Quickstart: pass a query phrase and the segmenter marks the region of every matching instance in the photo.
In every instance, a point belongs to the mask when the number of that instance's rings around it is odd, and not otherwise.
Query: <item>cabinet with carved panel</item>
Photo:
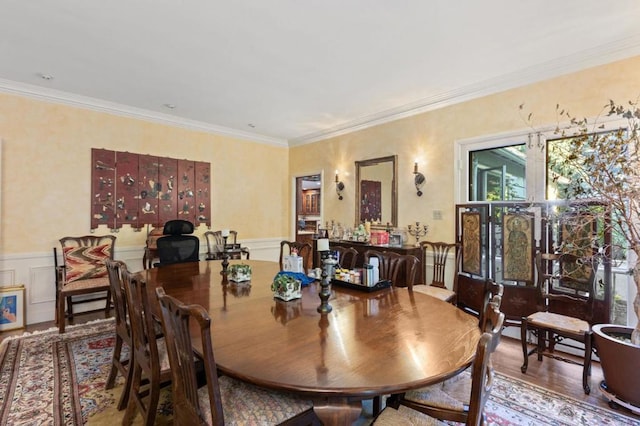
[[[309,215],[320,215],[320,204],[321,196],[320,198],[321,191],[318,189],[311,189],[302,191],[302,214]]]

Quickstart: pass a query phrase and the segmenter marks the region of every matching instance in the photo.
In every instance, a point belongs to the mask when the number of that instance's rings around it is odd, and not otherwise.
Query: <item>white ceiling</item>
[[[604,63],[640,54],[640,3],[636,0],[539,0],[535,1],[513,0],[315,0],[184,0],[0,0],[0,90],[76,105],[279,144],[299,144]]]

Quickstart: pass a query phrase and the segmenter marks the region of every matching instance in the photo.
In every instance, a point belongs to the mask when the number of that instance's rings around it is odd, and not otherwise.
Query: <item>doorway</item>
[[[308,243],[313,245],[313,239],[321,225],[321,191],[322,185],[320,173],[314,175],[302,176],[296,178],[296,213],[295,217],[296,241],[302,243]]]

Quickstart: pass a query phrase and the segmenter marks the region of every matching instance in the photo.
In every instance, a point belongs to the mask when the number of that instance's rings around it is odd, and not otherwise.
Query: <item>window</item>
[[[469,151],[469,176],[469,201],[493,201],[526,200],[525,182],[526,160],[526,144],[518,144],[509,146]]]
[[[565,190],[569,181],[577,179],[576,173],[564,161],[567,155],[576,156],[585,155],[570,148],[571,137],[560,137],[551,127],[540,133],[525,131],[460,141],[455,146],[458,169],[456,176],[457,202],[461,211],[485,208],[491,212],[486,236],[481,243],[489,246],[483,254],[487,260],[488,274],[506,284],[503,268],[502,225],[501,212],[513,210],[516,205],[524,212],[534,215],[534,237],[537,250],[541,244],[554,248],[563,241],[557,240],[560,229],[554,211],[561,213],[563,209],[559,206],[554,210],[555,201],[566,198]],[[631,305],[634,296],[626,262],[626,251],[620,248],[625,240],[614,232],[610,237],[618,250],[610,253],[613,260],[610,279],[605,279],[606,287],[599,287],[595,298],[601,303],[611,303],[611,322],[627,324],[627,312],[632,312]],[[625,124],[618,121],[611,121],[597,128],[599,136]],[[542,213],[548,218],[545,226],[555,229],[551,234],[548,228],[541,229],[541,223],[538,219]],[[601,263],[599,271],[600,283],[606,274]],[[551,210],[544,212],[539,211],[539,206],[549,206]],[[544,244],[544,235],[552,236]],[[584,197],[590,196],[589,192],[583,192]],[[605,302],[605,291],[610,295]],[[596,227],[602,230],[602,223]]]

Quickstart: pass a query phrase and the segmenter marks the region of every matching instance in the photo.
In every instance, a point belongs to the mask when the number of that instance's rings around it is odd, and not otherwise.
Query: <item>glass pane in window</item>
[[[584,171],[583,164],[593,164],[594,158],[601,149],[594,151],[593,147],[608,143],[616,138],[615,132],[602,132],[575,138],[561,138],[547,141],[546,179],[546,200],[583,199],[599,199],[599,193],[588,183],[593,176]],[[608,244],[601,240],[597,242],[599,247],[609,246],[611,258],[617,263],[626,260],[627,241],[622,232],[625,222],[617,219],[619,212],[614,209],[611,219],[614,224],[620,224],[612,227],[611,234],[612,243]],[[605,162],[607,169],[599,172],[606,176],[614,176],[623,172],[615,161]],[[611,151],[616,158],[626,158],[626,146],[616,150],[615,145],[611,145]],[[602,218],[602,214],[594,213],[595,216],[600,218],[597,225],[599,229],[603,229],[605,225]],[[602,189],[598,185],[596,189]],[[572,194],[569,198],[567,193]]]
[[[491,201],[524,200],[526,196],[525,178],[526,174],[526,148],[524,143],[510,146],[473,151],[469,151],[470,176],[469,201]]]
[[[598,198],[598,194],[593,189],[588,182],[590,176],[583,171],[583,163],[593,164],[598,152],[593,150],[594,145],[599,146],[598,150],[602,150],[602,145],[608,146],[610,139],[615,140],[615,132],[604,132],[585,135],[575,138],[571,137],[547,140],[546,175],[546,200],[560,200],[567,199],[567,191],[571,182],[570,190],[573,195],[573,199],[581,198],[585,199],[592,198]],[[615,162],[611,162],[608,172],[615,174],[621,172]],[[611,145],[616,158],[620,154],[625,154],[626,148],[618,149]]]

